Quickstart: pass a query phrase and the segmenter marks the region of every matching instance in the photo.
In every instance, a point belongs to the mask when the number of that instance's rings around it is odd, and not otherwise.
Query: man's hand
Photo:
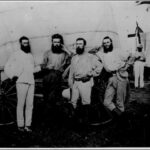
[[[67,53],[69,54],[67,55],[71,55],[71,52],[67,49],[65,45],[61,44],[62,48],[62,50],[63,50]]]
[[[82,82],[86,82],[90,80],[91,78],[91,76],[85,76],[87,77],[82,77]]]
[[[127,64],[132,65],[133,65],[136,59],[135,56],[130,56],[127,61]]]
[[[41,71],[41,66],[39,65],[34,68],[34,73]]]

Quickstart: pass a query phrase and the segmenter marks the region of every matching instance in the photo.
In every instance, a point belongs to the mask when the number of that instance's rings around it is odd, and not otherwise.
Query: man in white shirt
[[[103,67],[103,65],[99,62],[97,57],[92,54],[89,54],[85,49],[86,43],[85,39],[81,38],[78,38],[76,41],[76,55],[72,58],[71,63],[69,75],[69,85],[71,89],[71,102],[74,108],[76,108],[79,97],[81,97],[82,106],[83,105],[89,105],[91,102],[91,91],[94,83],[93,82],[93,78],[94,76],[98,76],[100,74]]]
[[[34,76],[34,72],[36,71],[40,71],[40,68],[36,68],[35,70],[34,59],[31,53],[30,45],[28,37],[22,36],[19,41],[20,43],[20,50],[17,51],[12,54],[9,59],[5,66],[5,72],[8,77],[16,81],[17,93],[17,99],[18,97],[17,106],[17,122],[18,130],[20,131],[24,131],[31,132],[32,114],[33,107],[34,93],[35,85]]]
[[[101,60],[103,64],[106,71],[110,73],[111,73],[105,93],[104,100],[104,104],[109,110],[113,112],[114,115],[120,116],[125,110],[125,102],[127,94],[128,76],[127,68],[129,64],[126,62],[129,56],[128,54],[123,56],[121,53],[123,53],[121,50],[115,49],[113,47],[112,39],[108,36],[103,39],[102,48],[103,49],[95,54],[101,59]],[[115,96],[116,94],[116,98]]]

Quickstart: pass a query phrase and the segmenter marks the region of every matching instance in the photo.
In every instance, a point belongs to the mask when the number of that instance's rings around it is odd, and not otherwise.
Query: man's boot
[[[115,108],[112,112],[114,117],[114,121],[118,124],[117,125],[118,130],[120,128],[121,129],[125,129],[130,128],[130,122],[128,116],[126,112],[122,112],[117,108]]]
[[[79,106],[76,110],[76,113],[78,117],[78,121],[80,124],[87,125],[89,121],[89,117],[90,105],[83,105]]]
[[[89,117],[91,109],[91,105],[87,104],[85,105],[83,105],[83,110],[84,114],[83,118],[83,122],[85,125],[89,125],[89,120],[90,122]]]
[[[120,124],[120,120],[122,113],[118,108],[116,108],[111,111],[112,115],[112,124],[115,129],[116,127],[118,131],[118,126],[120,129],[120,125],[118,124]]]
[[[129,117],[127,113],[125,112],[124,111],[120,117],[119,122],[119,126],[124,129],[128,129],[131,128],[130,118]]]
[[[122,115],[122,113],[118,108],[114,108],[112,111],[112,113],[114,117],[118,117]]]

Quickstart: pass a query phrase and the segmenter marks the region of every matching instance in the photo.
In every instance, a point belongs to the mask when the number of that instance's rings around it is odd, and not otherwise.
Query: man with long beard
[[[86,52],[85,48],[86,44],[86,40],[82,38],[78,38],[76,41],[76,54],[72,59],[70,68],[69,79],[69,85],[71,89],[71,102],[74,108],[76,108],[79,97],[81,97],[81,101],[82,105],[86,107],[87,106],[91,104],[91,91],[94,83],[93,82],[93,77],[99,75],[103,67],[103,65],[99,62],[97,57],[93,55]]]
[[[126,53],[127,55],[122,56],[123,51],[119,51],[118,49],[114,49],[113,46],[112,39],[108,36],[103,39],[102,47],[103,52],[101,51],[97,52],[97,56],[100,58],[103,63],[105,70],[110,74],[107,87],[105,92],[104,99],[104,105],[113,113],[115,117],[119,116],[123,115],[122,114],[125,110],[125,102],[127,94],[128,78],[128,74],[127,69],[132,63],[131,61],[127,61],[129,57],[129,55],[130,54]]]
[[[6,64],[4,70],[7,76],[12,79],[16,82],[17,92],[17,99],[18,97],[17,106],[17,122],[18,130],[22,132],[24,131],[31,132],[32,114],[33,107],[34,93],[35,85],[34,76],[34,72],[40,71],[40,66],[35,67],[34,59],[32,53],[31,55],[31,50],[29,40],[27,37],[23,36],[24,37],[21,37],[19,41],[20,43],[20,50],[13,53]]]
[[[55,103],[57,98],[55,97],[58,96],[59,98],[61,92],[62,74],[65,69],[68,57],[71,53],[65,48],[63,38],[60,34],[55,34],[53,35],[52,36],[52,42],[51,49],[47,51],[44,53],[44,57],[42,67],[43,70],[45,70],[45,73],[43,81],[43,90],[44,98],[47,102],[48,99],[48,102],[56,104]]]

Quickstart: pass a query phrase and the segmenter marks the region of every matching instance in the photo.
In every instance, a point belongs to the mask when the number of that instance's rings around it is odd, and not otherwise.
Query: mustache
[[[83,54],[84,50],[84,48],[77,47],[76,49],[76,53],[80,55],[81,54]]]
[[[62,45],[56,46],[58,45],[54,46],[52,43],[51,49],[53,53],[55,53],[59,54],[63,52],[62,47]]]
[[[29,44],[28,46],[21,45],[21,49],[26,53],[30,53],[31,52],[31,48]]]
[[[109,48],[106,48],[103,44],[104,53],[111,52],[113,49],[113,45],[111,44]]]
[[[142,48],[138,48],[138,51],[141,52],[142,50]]]

